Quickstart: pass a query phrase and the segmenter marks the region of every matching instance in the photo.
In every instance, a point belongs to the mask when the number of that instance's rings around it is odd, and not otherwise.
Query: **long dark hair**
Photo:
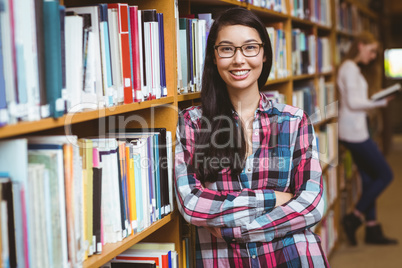
[[[246,141],[243,128],[239,119],[235,120],[233,116],[234,108],[229,97],[225,82],[220,76],[214,61],[215,58],[214,47],[219,31],[225,26],[234,25],[241,25],[256,29],[264,45],[263,47],[265,60],[258,82],[259,90],[265,85],[271,69],[272,63],[272,49],[269,37],[267,33],[266,28],[256,15],[243,8],[237,7],[226,10],[214,21],[208,36],[202,83],[201,97],[203,118],[200,131],[197,138],[196,157],[203,159],[197,162],[196,166],[199,179],[203,184],[206,182],[215,182],[219,171],[225,168],[230,170],[232,177],[237,177],[242,171],[246,154]]]

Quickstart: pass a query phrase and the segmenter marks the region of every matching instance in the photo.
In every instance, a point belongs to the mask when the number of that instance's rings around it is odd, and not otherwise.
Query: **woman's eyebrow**
[[[228,44],[233,45],[234,43],[230,41],[226,40],[223,40],[217,44]],[[247,39],[249,40],[246,40],[242,43],[249,43],[254,42],[252,43],[257,42],[259,42],[255,39]]]

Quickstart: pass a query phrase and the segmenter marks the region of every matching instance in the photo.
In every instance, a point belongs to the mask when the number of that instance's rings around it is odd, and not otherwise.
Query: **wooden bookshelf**
[[[199,92],[194,92],[196,93],[191,93],[178,95],[178,102],[181,102],[191,100],[197,99],[201,97],[201,93]]]
[[[136,234],[126,238],[119,242],[111,244],[106,244],[103,248],[102,255],[95,255],[90,257],[83,263],[83,267],[87,268],[92,267],[99,267],[106,263],[116,256],[122,253],[129,248],[135,244],[143,240],[152,234],[156,232],[162,228],[166,226],[171,222],[178,217],[178,212],[174,211],[173,213],[169,214],[160,220],[154,223],[142,231]]]

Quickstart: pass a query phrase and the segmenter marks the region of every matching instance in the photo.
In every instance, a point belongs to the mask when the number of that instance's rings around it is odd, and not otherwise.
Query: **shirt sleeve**
[[[350,110],[359,111],[363,111],[380,107],[388,105],[386,100],[373,101],[361,96],[363,95],[359,89],[361,86],[361,82],[358,80],[362,79],[362,75],[359,70],[358,67],[351,63],[346,62],[339,72],[338,82],[340,91],[343,96],[342,100],[343,99],[346,103]]]
[[[291,175],[291,190],[294,194],[294,197],[284,205],[276,207],[272,211],[258,217],[251,222],[240,227],[232,228],[221,228],[222,237],[228,242],[236,241],[240,243],[251,242],[269,242],[276,238],[281,238],[294,233],[300,232],[314,225],[320,221],[322,217],[324,208],[324,201],[322,197],[323,188],[322,183],[322,173],[319,161],[314,130],[305,113],[298,128],[295,146],[293,154]]]
[[[226,227],[232,227],[241,226],[251,222],[257,217],[262,215],[265,211],[270,211],[275,207],[276,201],[275,191],[269,189],[263,190],[256,190],[246,189],[236,192],[224,192],[211,190],[203,187],[201,183],[198,179],[193,164],[193,160],[195,148],[195,133],[196,126],[188,113],[179,113],[179,116],[176,136],[175,159],[175,187],[177,204],[180,212],[186,221],[197,226]]]

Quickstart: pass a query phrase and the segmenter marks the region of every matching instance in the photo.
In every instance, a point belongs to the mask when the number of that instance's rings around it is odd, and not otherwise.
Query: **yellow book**
[[[80,139],[81,146],[80,150],[80,154],[82,158],[83,178],[83,191],[84,195],[83,199],[84,209],[84,240],[87,241],[88,245],[85,255],[85,259],[89,255],[93,255],[93,246],[94,246],[92,242],[93,238],[93,169],[92,171],[93,163],[93,145],[91,140],[87,139]]]
[[[137,232],[137,226],[138,228],[137,219],[136,203],[135,186],[134,161],[132,148],[131,144],[127,144],[126,148],[126,152],[127,174],[127,183],[129,203],[130,216],[132,232],[133,234]]]

